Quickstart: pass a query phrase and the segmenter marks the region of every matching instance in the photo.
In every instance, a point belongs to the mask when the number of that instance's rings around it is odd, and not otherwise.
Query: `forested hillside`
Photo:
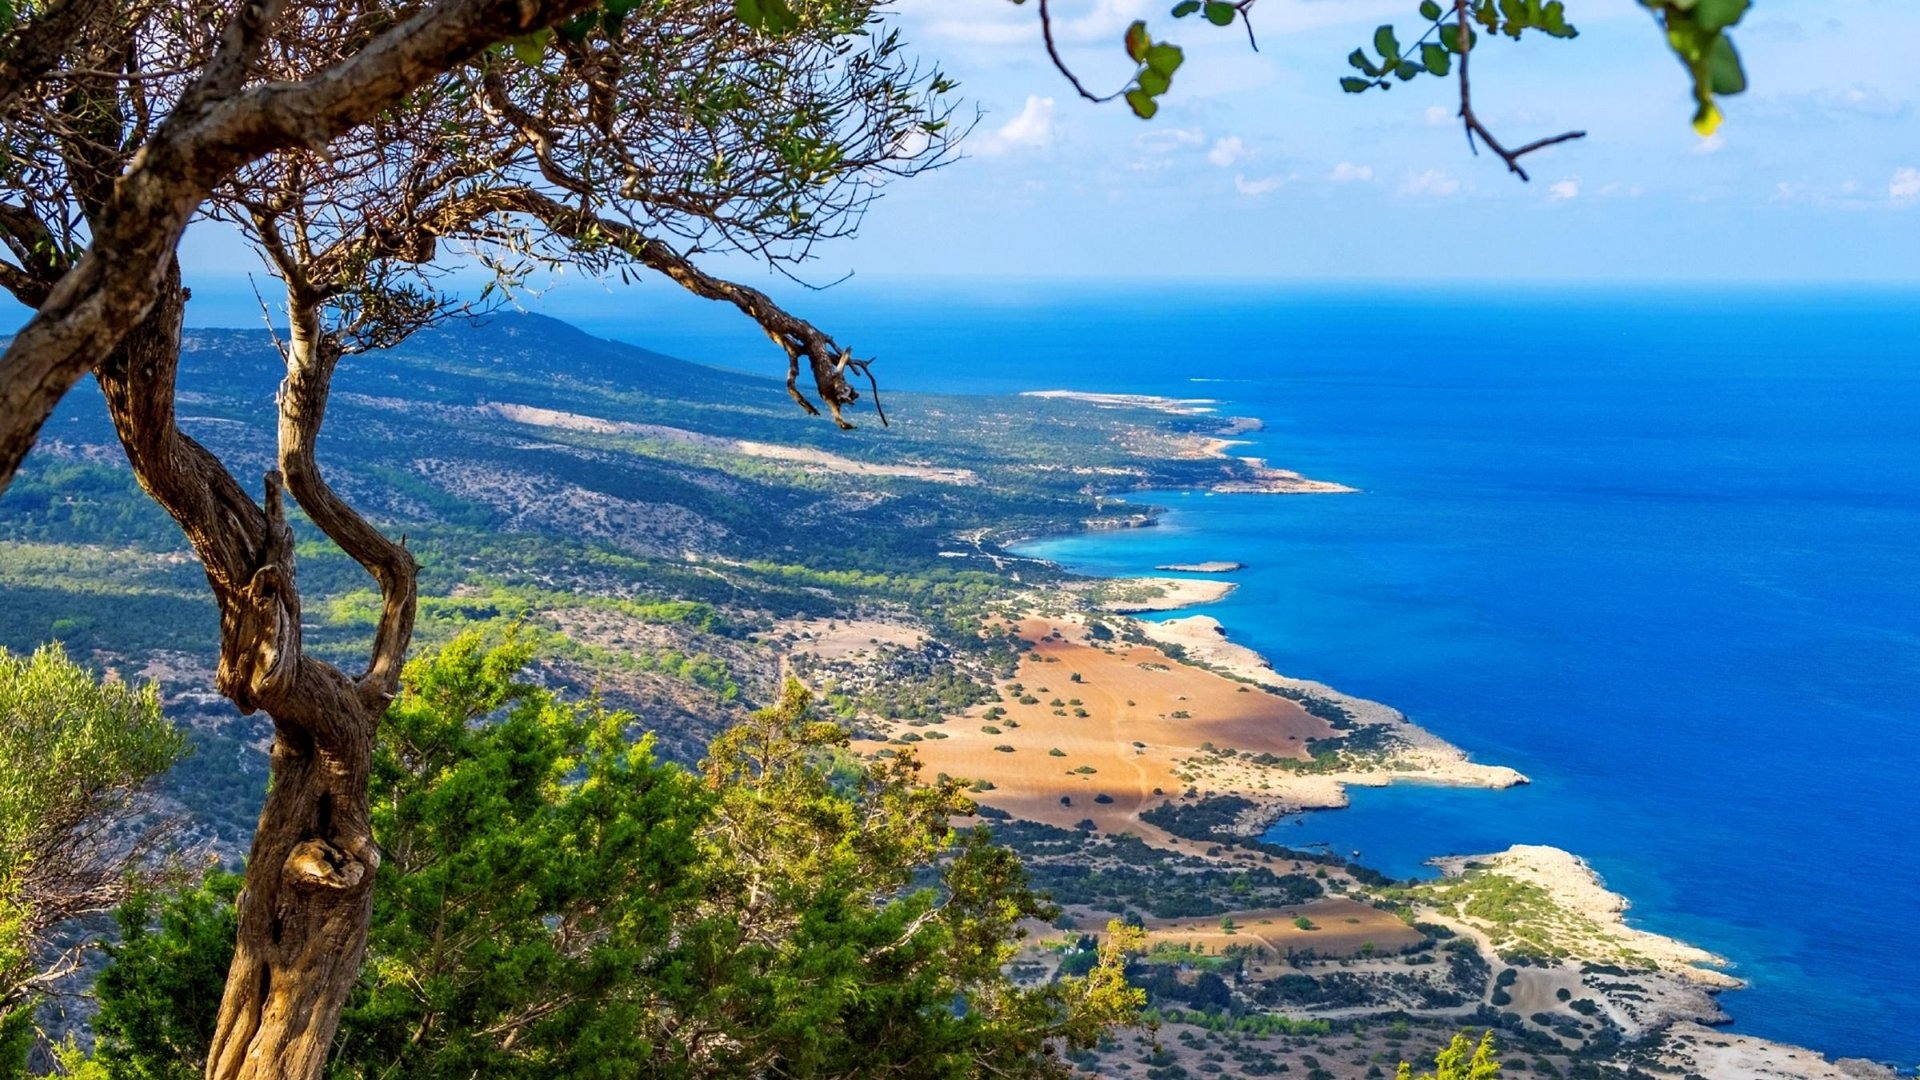
[[[1202,437],[1222,426],[1214,417],[1048,398],[883,397],[889,420],[844,433],[799,414],[777,381],[714,369],[589,336],[553,319],[512,313],[423,333],[397,349],[345,360],[320,453],[332,483],[392,534],[404,533],[422,568],[419,646],[430,647],[475,624],[513,625],[534,644],[551,682],[601,694],[658,728],[663,752],[691,761],[714,733],[772,696],[782,655],[802,636],[852,618],[938,631],[898,650],[899,677],[865,691],[888,716],[974,703],[1007,659],[1005,643],[976,637],[985,604],[1058,572],[1003,556],[995,544],[1006,537],[1076,527],[1139,524],[1143,508],[1094,496],[1137,487],[1215,484],[1248,477],[1244,462],[1205,455]],[[0,508],[0,644],[19,652],[58,639],[82,662],[161,680],[170,714],[192,724],[196,748],[169,786],[228,851],[249,833],[265,776],[266,719],[241,717],[211,689],[218,623],[198,566],[173,523],[138,490],[91,385],[68,400]],[[247,478],[272,467],[271,403],[282,373],[272,336],[264,330],[188,330],[182,382],[183,426]],[[378,611],[378,593],[354,563],[295,517],[308,645],[347,663],[362,655]]]

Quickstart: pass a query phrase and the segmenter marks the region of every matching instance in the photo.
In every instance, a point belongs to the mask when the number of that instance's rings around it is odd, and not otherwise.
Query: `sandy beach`
[[[1463,751],[1410,722],[1398,709],[1347,694],[1321,683],[1280,675],[1258,652],[1227,639],[1223,626],[1213,617],[1199,615],[1137,624],[1151,640],[1180,647],[1188,659],[1264,687],[1275,687],[1309,694],[1339,704],[1362,725],[1380,724],[1392,729],[1397,748],[1389,761],[1390,770],[1338,775],[1338,785],[1382,786],[1397,779],[1466,787],[1504,788],[1526,784],[1529,778],[1511,767],[1474,763]],[[1345,806],[1345,796],[1336,792],[1329,797],[1337,800],[1316,805]]]

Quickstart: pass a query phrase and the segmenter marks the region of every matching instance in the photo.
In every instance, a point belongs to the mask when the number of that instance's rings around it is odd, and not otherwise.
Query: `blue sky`
[[[1451,84],[1428,79],[1381,94],[1347,97],[1336,87],[1346,53],[1394,16],[1410,27],[1414,0],[1263,0],[1255,10],[1263,48],[1254,55],[1242,35],[1187,23],[1172,27],[1191,58],[1154,122],[1080,102],[1047,68],[1033,29],[1034,11],[999,0],[908,0],[910,36],[954,71],[987,113],[967,163],[897,190],[844,260],[869,272],[982,274],[1009,267],[1040,274],[1261,278],[1646,280],[1703,279],[1914,281],[1920,274],[1920,71],[1904,56],[1920,28],[1920,5],[1907,0],[1759,0],[1738,35],[1755,89],[1729,103],[1722,133],[1705,142],[1692,132],[1685,77],[1634,0],[1568,0],[1580,39],[1492,43],[1476,57],[1476,104],[1509,145],[1578,127],[1590,138],[1530,158],[1535,182],[1521,185],[1493,159],[1470,157],[1455,119]],[[1118,84],[1126,66],[1112,43],[1130,18],[1165,14],[1160,0],[1082,0],[1058,5],[1076,44],[1070,58],[1094,85]]]
[[[903,278],[1430,282],[1640,283],[1666,289],[1713,281],[1909,284],[1920,280],[1920,74],[1907,53],[1920,35],[1920,5],[1910,0],[1758,0],[1738,34],[1754,89],[1729,101],[1721,134],[1704,142],[1691,131],[1686,78],[1635,0],[1567,0],[1578,40],[1492,41],[1475,59],[1479,112],[1511,144],[1579,126],[1589,138],[1528,158],[1535,182],[1522,185],[1489,156],[1471,157],[1453,115],[1452,83],[1431,79],[1355,98],[1338,90],[1346,54],[1387,19],[1411,28],[1416,0],[1262,0],[1255,10],[1262,48],[1251,52],[1242,32],[1164,18],[1172,0],[1054,0],[1064,50],[1090,86],[1118,86],[1129,74],[1117,44],[1124,25],[1140,16],[1188,49],[1189,61],[1153,122],[1079,100],[1045,60],[1033,6],[998,0],[897,0],[897,17],[919,54],[952,73],[982,118],[957,165],[896,186],[871,211],[859,236],[824,248],[802,276],[824,284],[851,272],[872,286]],[[182,249],[199,297],[188,317],[201,325],[257,324],[258,307],[236,269],[253,261],[221,226],[195,226]],[[622,303],[685,312],[665,282],[635,287],[561,278],[530,306],[565,315]],[[743,259],[713,267],[796,301],[806,293]]]

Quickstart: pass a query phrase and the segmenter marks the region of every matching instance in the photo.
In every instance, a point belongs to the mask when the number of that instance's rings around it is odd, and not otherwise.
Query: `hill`
[[[1143,523],[1143,508],[1113,501],[1112,493],[1143,486],[1187,486],[1249,479],[1248,465],[1200,452],[1219,419],[1049,399],[888,396],[890,427],[872,422],[849,434],[800,412],[778,380],[712,368],[590,335],[540,315],[502,315],[423,332],[396,349],[344,359],[319,452],[333,484],[382,527],[405,536],[423,565],[419,643],[431,644],[472,623],[496,623],[539,638],[554,682],[597,691],[656,726],[669,753],[693,758],[713,732],[771,694],[781,661],[777,641],[795,621],[879,618],[954,642],[902,661],[903,675],[885,686],[886,705],[913,713],[981,699],[989,667],[1006,662],[968,633],[986,602],[1059,572],[1031,562],[1010,578],[1000,540],[1053,530]],[[267,732],[264,718],[241,719],[208,691],[217,626],[196,562],[172,523],[142,495],[125,465],[97,390],[87,383],[68,397],[0,508],[0,644],[19,651],[56,637],[97,666],[160,679],[174,714],[193,727],[201,748],[174,784],[225,847],[250,832]],[[279,359],[268,330],[190,329],[184,336],[181,424],[245,479],[271,468]],[[371,630],[375,594],[356,566],[296,516],[308,641],[351,662]]]

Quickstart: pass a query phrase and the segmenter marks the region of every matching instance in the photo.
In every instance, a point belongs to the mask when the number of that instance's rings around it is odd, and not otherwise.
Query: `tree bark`
[[[276,735],[271,762],[271,788],[252,843],[245,886],[240,895],[236,946],[206,1067],[208,1080],[254,1080],[321,1077],[342,1011],[358,975],[367,944],[377,857],[366,829],[370,757],[379,716],[337,671],[307,661],[299,666],[317,677],[295,680],[282,712],[327,721],[310,727],[274,716]]]
[[[313,455],[337,349],[312,332],[288,350],[288,377],[280,395],[281,469],[267,475],[264,503],[256,503],[213,454],[178,429],[173,405],[184,300],[177,264],[169,264],[148,315],[96,371],[119,436],[141,484],[179,523],[202,562],[221,617],[218,688],[244,712],[266,711],[274,723],[271,786],[252,845],[238,911],[238,939],[205,1073],[211,1080],[318,1079],[365,952],[378,857],[370,834],[368,776],[378,722],[395,689],[413,623],[416,571],[411,555],[376,531],[326,488]],[[303,654],[292,534],[283,512],[282,479],[311,518],[380,582],[385,603],[371,664],[359,679]]]

